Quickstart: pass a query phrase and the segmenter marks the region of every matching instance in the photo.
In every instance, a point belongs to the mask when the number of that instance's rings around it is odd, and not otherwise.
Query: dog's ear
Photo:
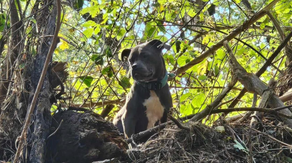
[[[155,47],[160,50],[165,49],[170,50],[171,46],[164,43],[159,40],[153,40],[149,42],[146,44],[154,47]]]
[[[121,54],[121,60],[123,61],[127,60],[128,56],[129,57],[131,50],[132,49],[124,49]]]

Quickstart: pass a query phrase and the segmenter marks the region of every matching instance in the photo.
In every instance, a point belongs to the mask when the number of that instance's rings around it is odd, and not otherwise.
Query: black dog
[[[134,80],[134,84],[131,88],[131,92],[127,95],[126,102],[122,109],[118,112],[113,121],[114,125],[118,127],[119,131],[125,134],[126,138],[130,138],[132,134],[138,133],[145,130],[150,128],[156,125],[160,122],[162,123],[167,121],[167,114],[169,110],[172,106],[172,100],[168,84],[167,85],[168,74],[165,67],[165,63],[162,54],[162,48],[169,48],[169,46],[165,45],[159,40],[154,40],[147,43],[141,44],[131,49],[127,49],[123,50],[122,55],[122,61],[127,57],[130,65],[131,74]]]

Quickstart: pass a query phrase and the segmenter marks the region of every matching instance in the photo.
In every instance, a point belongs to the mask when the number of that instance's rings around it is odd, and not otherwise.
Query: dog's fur
[[[125,105],[123,107],[117,114],[112,122],[116,125],[120,132],[124,133],[126,138],[129,138],[133,134],[143,131],[152,127],[161,122],[161,123],[166,122],[167,118],[167,114],[169,110],[172,106],[172,99],[167,82],[162,88],[158,87],[155,87],[155,83],[159,85],[161,81],[167,74],[163,57],[162,56],[162,49],[168,47],[158,40],[153,40],[153,41],[146,43],[138,45],[131,49],[127,49],[123,50],[122,55],[122,60],[126,60],[124,59],[127,58],[130,65],[131,74],[134,80],[134,84],[132,85],[131,90],[127,96]],[[154,84],[154,87],[151,86]]]

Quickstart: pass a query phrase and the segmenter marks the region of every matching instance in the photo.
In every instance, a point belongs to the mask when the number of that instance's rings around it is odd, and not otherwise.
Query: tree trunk
[[[39,38],[40,42],[37,48],[37,53],[35,59],[32,59],[32,53],[26,53],[25,67],[21,76],[12,71],[19,66],[16,62],[22,62],[17,55],[24,51],[23,46],[18,45],[20,41],[20,30],[11,36],[10,44],[8,49],[12,49],[10,53],[9,52],[6,59],[7,61],[5,67],[10,68],[11,69],[3,69],[2,75],[7,74],[5,79],[10,80],[13,78],[15,82],[9,87],[18,88],[23,88],[25,89],[20,89],[15,92],[7,92],[7,86],[8,82],[4,82],[1,86],[1,95],[3,96],[7,94],[6,98],[2,105],[1,109],[2,111],[0,117],[0,137],[4,139],[0,143],[2,148],[0,149],[1,155],[5,156],[9,159],[4,160],[12,160],[14,148],[14,142],[20,134],[27,110],[30,105],[32,97],[38,83],[42,69],[52,41],[52,37],[44,37],[46,36],[53,35],[56,22],[56,8],[55,3],[45,0],[40,3],[36,2],[33,8],[37,22],[38,30],[35,30],[41,32],[42,37]],[[46,139],[50,132],[51,118],[50,110],[51,106],[50,98],[53,94],[51,85],[50,85],[48,73],[47,74],[40,94],[36,106],[34,115],[26,141],[26,146],[22,150],[22,161],[26,160],[30,162],[45,162],[45,157]],[[11,8],[11,20],[19,21],[18,19],[12,17],[17,17],[18,14],[16,10],[14,0],[10,2]],[[7,153],[4,147],[12,148],[11,153]],[[31,38],[26,38],[30,41],[38,37],[37,34]],[[19,24],[16,24],[15,30],[20,29]],[[20,80],[15,80],[19,77]]]

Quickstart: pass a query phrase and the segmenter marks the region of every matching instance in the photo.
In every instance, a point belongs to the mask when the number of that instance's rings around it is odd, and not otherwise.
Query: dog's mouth
[[[153,74],[155,74],[151,71],[146,71],[148,72],[140,72],[142,73],[138,72],[132,72],[132,76],[134,80],[142,82],[149,82],[153,80],[152,77],[153,79]]]

